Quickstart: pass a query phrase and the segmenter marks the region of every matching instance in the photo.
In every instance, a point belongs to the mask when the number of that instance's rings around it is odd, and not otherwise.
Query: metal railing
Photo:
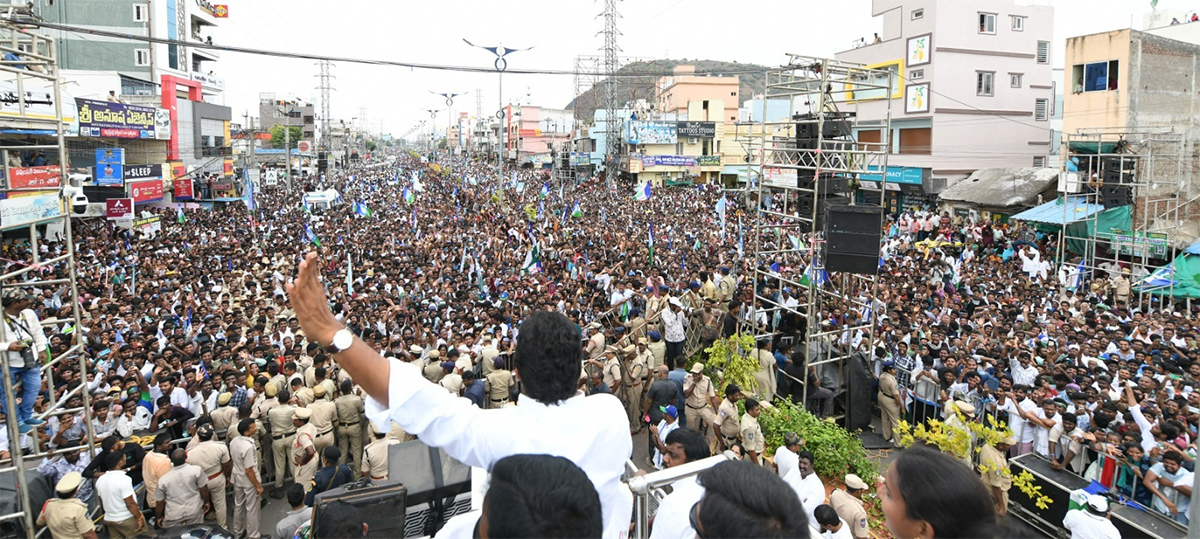
[[[635,497],[634,506],[635,515],[632,539],[644,539],[650,536],[650,521],[657,510],[659,504],[667,495],[663,488],[681,480],[689,479],[717,465],[730,460],[739,460],[732,451],[727,451],[722,454],[657,471],[640,475],[632,475],[626,478],[626,484]],[[626,469],[634,474],[639,469],[631,462],[627,462]]]

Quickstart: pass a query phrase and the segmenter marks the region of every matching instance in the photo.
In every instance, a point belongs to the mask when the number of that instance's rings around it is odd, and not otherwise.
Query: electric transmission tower
[[[617,20],[620,16],[616,8],[617,0],[604,0],[605,6],[602,16],[604,20],[604,65],[606,77],[605,86],[606,93],[605,97],[606,169],[606,181],[611,185],[615,182],[619,169],[620,141],[621,126],[617,118],[618,110],[616,83],[616,73],[620,67],[618,54],[620,50],[617,44],[617,36],[621,34],[617,28]]]
[[[321,115],[322,123],[320,148],[323,150],[329,150],[329,133],[332,120],[330,111],[331,93],[336,90],[332,87],[332,79],[335,78],[331,73],[332,63],[327,60],[323,60],[318,63],[319,67],[319,88],[321,95]]]

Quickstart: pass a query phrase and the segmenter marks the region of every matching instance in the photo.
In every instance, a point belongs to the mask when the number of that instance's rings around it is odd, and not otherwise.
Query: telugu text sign
[[[9,189],[26,189],[37,190],[58,188],[61,184],[61,168],[56,165],[50,166],[11,168],[9,172]]]
[[[128,184],[130,194],[135,204],[145,203],[158,201],[163,199],[163,186],[161,180],[149,180],[151,181],[132,182]]]
[[[7,227],[17,226],[60,215],[62,214],[62,205],[60,197],[55,194],[45,194],[47,195],[11,198],[0,201],[0,225]]]
[[[76,98],[81,136],[89,137],[155,139],[160,137],[159,131],[162,127],[162,116],[157,108],[113,102]],[[169,130],[169,116],[165,127]]]

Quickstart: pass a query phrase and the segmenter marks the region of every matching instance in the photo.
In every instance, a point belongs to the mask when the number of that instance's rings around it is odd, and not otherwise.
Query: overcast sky
[[[559,0],[344,0],[337,2],[310,0],[229,0],[230,15],[213,34],[215,42],[229,45],[345,57],[392,60],[445,65],[491,67],[494,58],[489,52],[466,46],[463,37],[482,45],[504,45],[510,48],[535,47],[510,56],[509,69],[572,69],[576,55],[602,55],[603,1]],[[619,2],[618,42],[627,57],[707,59],[774,65],[786,61],[785,52],[825,57],[851,47],[854,40],[880,30],[881,22],[870,15],[871,0],[743,0],[736,2],[712,0],[631,0]],[[365,109],[371,129],[402,136],[428,114],[425,109],[439,109],[437,123],[443,129],[447,118],[444,99],[429,92],[469,92],[455,100],[454,109],[475,115],[477,88],[482,95],[483,114],[492,115],[498,107],[497,75],[464,73],[338,63],[333,68],[332,117],[349,121]],[[316,64],[310,61],[225,53],[213,71],[226,80],[225,103],[239,122],[245,112],[256,111],[259,92],[273,92],[280,98],[297,97],[320,107]],[[1033,0],[1055,6],[1054,64],[1058,67],[1065,38],[1131,26],[1141,28],[1143,15],[1150,11],[1150,0]],[[509,75],[504,78],[505,101],[517,99],[552,108],[563,108],[574,96],[574,81],[571,75]],[[1160,0],[1158,8],[1186,11],[1196,6],[1195,0]]]

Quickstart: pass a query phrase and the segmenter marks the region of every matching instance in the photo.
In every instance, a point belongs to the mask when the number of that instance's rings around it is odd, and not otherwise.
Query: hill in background
[[[642,99],[652,103],[655,96],[655,86],[660,76],[671,72],[677,65],[693,65],[697,73],[708,73],[716,75],[736,73],[739,78],[739,99],[744,101],[755,95],[763,92],[766,67],[760,65],[708,60],[666,59],[631,63],[622,67],[618,72],[623,75],[634,75],[617,77],[616,87],[618,103],[622,105]],[[591,120],[595,110],[604,106],[605,86],[603,80],[573,100],[565,107],[569,110],[578,109],[575,116],[580,119]],[[646,76],[635,76],[640,73],[646,73]]]

